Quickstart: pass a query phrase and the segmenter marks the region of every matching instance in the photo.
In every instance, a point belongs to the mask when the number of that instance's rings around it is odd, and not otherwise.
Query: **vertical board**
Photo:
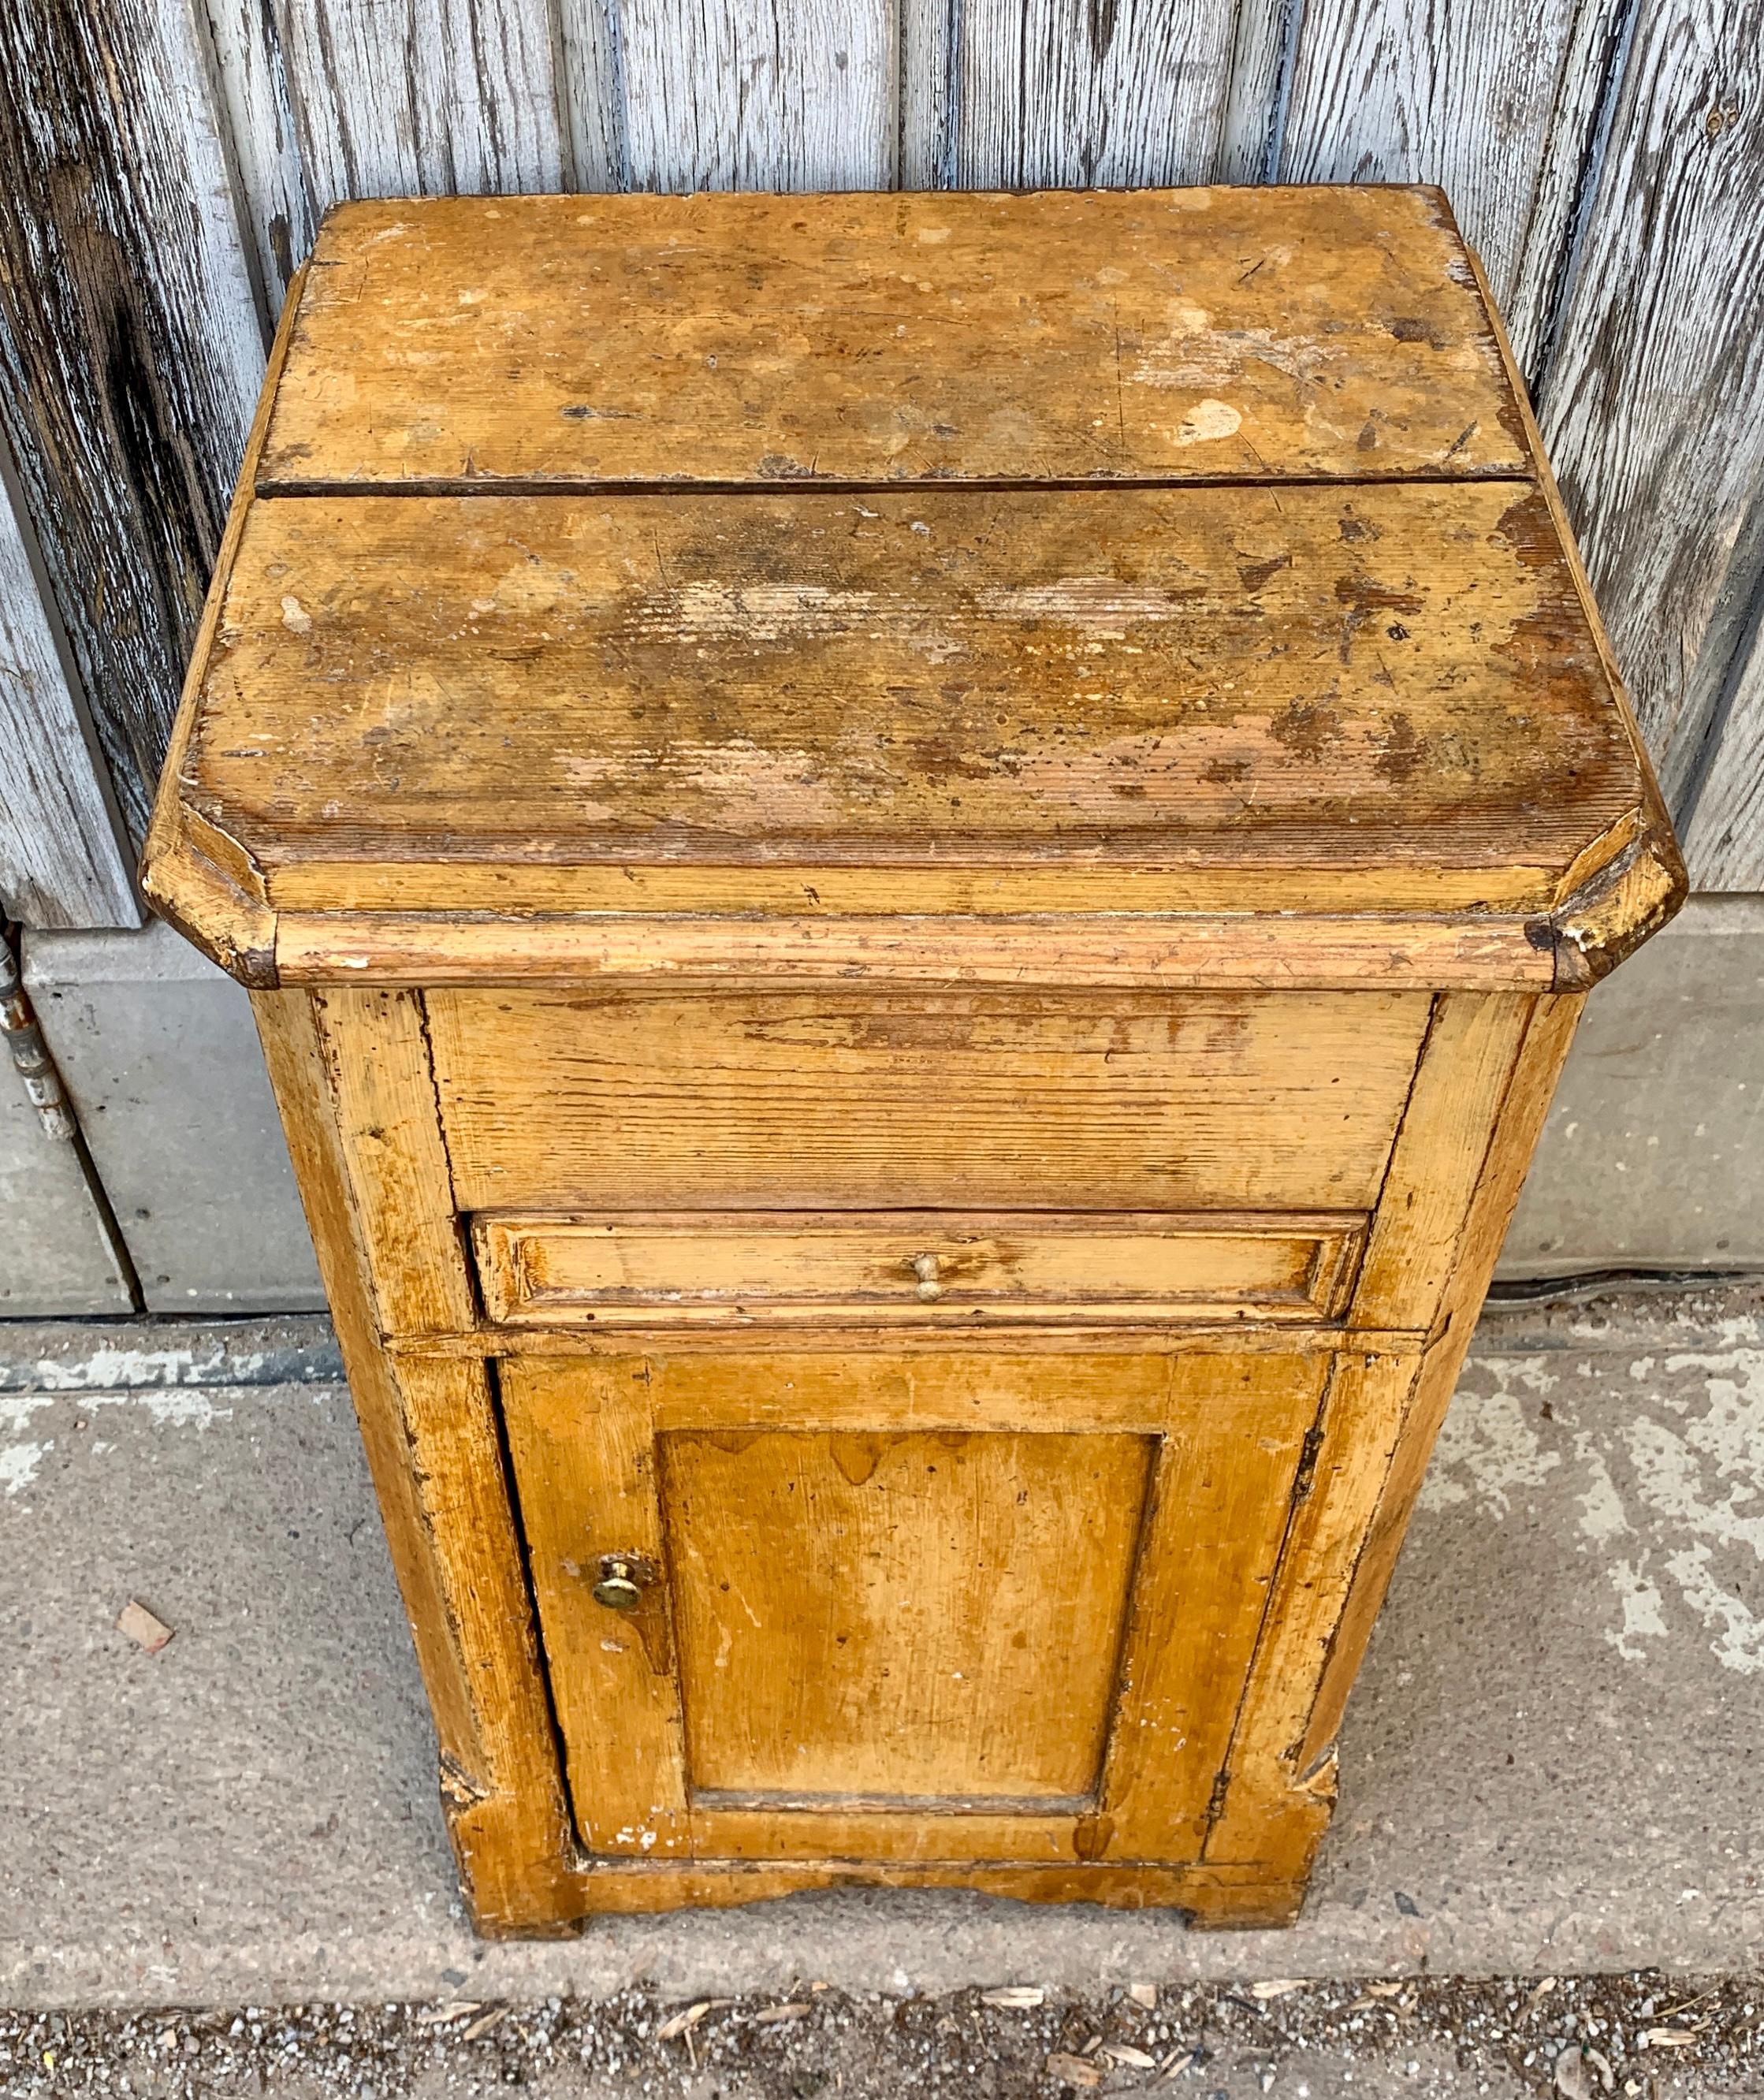
[[[623,57],[617,9],[609,0],[558,0],[562,93],[567,118],[567,140],[575,190],[593,192],[625,190],[632,186],[625,119]]]
[[[1510,344],[1533,399],[1556,345],[1588,209],[1594,196],[1630,44],[1638,0],[1581,0],[1574,15],[1557,82],[1554,111],[1541,148],[1530,218],[1511,285],[1497,300]]]
[[[897,183],[909,192],[955,187],[952,154],[956,133],[955,115],[959,83],[956,64],[960,46],[964,0],[898,0],[899,84]]]
[[[630,183],[641,189],[683,193],[696,190],[816,191],[862,190],[892,187],[896,170],[896,55],[893,8],[884,0],[829,5],[826,0],[607,0],[616,20],[624,92]]]
[[[132,927],[143,918],[126,867],[112,811],[57,616],[32,562],[29,522],[15,505],[15,488],[3,443],[0,443],[0,911],[31,927]]]
[[[1756,114],[1764,97],[1764,0],[1679,0],[1641,11],[1554,363],[1545,380],[1539,419],[1669,803],[1681,804],[1727,677],[1734,632],[1723,607],[1749,597],[1753,578],[1729,573],[1734,550],[1764,488],[1764,135]]]
[[[362,196],[557,191],[568,187],[558,42],[546,0],[279,0],[282,33],[306,181],[316,213],[342,200]]]
[[[1304,0],[1239,0],[1226,99],[1214,179],[1224,183],[1250,185],[1271,181],[1279,165],[1289,111],[1297,43],[1304,16]]]
[[[1330,1359],[1321,1352],[1310,1356],[1173,1360],[1170,1412],[1143,1539],[1092,1856],[1149,1860],[1197,1859],[1226,1756],[1237,1702],[1261,1627],[1309,1432],[1316,1418]]]
[[[281,33],[271,0],[203,0],[212,53],[217,103],[232,147],[243,210],[253,240],[269,320],[311,245],[315,225],[302,162]]]
[[[127,829],[140,836],[263,367],[265,346],[223,146],[209,103],[205,51],[187,0],[109,0],[101,7],[46,0],[34,7],[0,10],[0,403],[28,506]]]
[[[1427,182],[1444,187],[1464,234],[1480,250],[1502,310],[1508,309],[1532,214],[1541,153],[1577,9],[1574,0],[1537,0],[1522,7],[1506,0],[1468,0],[1449,7],[1419,7],[1412,0],[1310,0],[1297,41],[1277,179],[1298,182]]]
[[[364,1242],[376,1255],[371,1286],[384,1333],[418,1335],[472,1325],[476,1317],[469,1263],[457,1220],[435,1100],[421,995],[361,986],[329,986],[312,998],[313,1021],[329,1088],[338,1154]]]
[[[1106,7],[1078,0],[965,0],[942,27],[934,17],[911,30],[908,49],[942,55],[948,85],[942,96],[906,99],[916,131],[937,125],[941,138],[915,137],[906,155],[909,165],[938,165],[950,186],[975,188],[1118,187],[1206,183],[1214,174],[1226,99],[1237,10],[1226,0],[1193,0],[1178,8],[1153,0],[1121,0]],[[910,0],[912,7],[935,8],[938,0]]]
[[[511,1358],[500,1365],[499,1379],[516,1492],[548,1657],[551,1696],[562,1740],[576,1826],[590,1851],[640,1858],[683,1856],[691,1851],[682,1727],[654,1432],[652,1370],[644,1357],[615,1357],[576,1362]],[[596,1600],[593,1590],[604,1556],[622,1556],[641,1578],[638,1608],[616,1613]]]
[[[353,1210],[311,999],[300,993],[258,993],[252,1002],[339,1338],[371,1472],[439,1739],[442,1802],[476,1922],[482,1930],[547,1930],[577,1913],[573,1859],[536,1636],[498,1443],[487,1367],[479,1364],[392,1362],[379,1345],[360,1223]]]
[[[1764,629],[1757,622],[1756,599],[1764,596],[1764,577],[1753,585],[1753,620],[1729,672],[1730,687],[1722,704],[1721,741],[1709,757],[1709,770],[1683,834],[1684,848],[1694,886],[1703,890],[1764,891]]]

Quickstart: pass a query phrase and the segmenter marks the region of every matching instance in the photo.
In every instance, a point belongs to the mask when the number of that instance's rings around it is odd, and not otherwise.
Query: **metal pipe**
[[[46,1134],[56,1140],[73,1140],[77,1135],[77,1126],[58,1071],[49,1052],[22,983],[17,956],[10,936],[0,932],[0,1023],[13,1064],[22,1078],[27,1094],[37,1109]]]

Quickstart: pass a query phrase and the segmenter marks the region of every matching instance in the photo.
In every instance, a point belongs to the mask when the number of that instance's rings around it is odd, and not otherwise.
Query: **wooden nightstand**
[[[1290,1919],[1331,1806],[1337,1726],[1585,988],[1675,908],[1682,871],[1488,298],[1437,192],[1343,188],[1106,194],[511,198],[351,205],[332,214],[284,321],[148,845],[149,894],[253,990],[434,1710],[448,1820],[478,1923],[496,1933],[838,1883],[957,1884],[1039,1899],[1179,1905],[1208,1925]]]

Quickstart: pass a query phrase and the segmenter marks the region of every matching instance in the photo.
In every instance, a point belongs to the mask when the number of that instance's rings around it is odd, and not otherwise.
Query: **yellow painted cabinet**
[[[567,1932],[592,1917],[862,1883],[1178,1908],[1214,1926],[1291,1919],[1332,1807],[1339,1722],[1585,991],[1677,907],[1683,871],[1487,289],[1437,190],[1357,186],[993,195],[404,199],[339,206],[289,298],[231,515],[143,864],[153,902],[252,990],[436,1722],[443,1803],[474,1917],[486,1933]]]

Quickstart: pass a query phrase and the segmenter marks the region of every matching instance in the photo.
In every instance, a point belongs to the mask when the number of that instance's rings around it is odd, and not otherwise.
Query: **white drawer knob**
[[[917,1295],[922,1301],[935,1301],[942,1294],[942,1286],[939,1281],[939,1257],[935,1252],[925,1251],[914,1256],[911,1265],[917,1279]]]

